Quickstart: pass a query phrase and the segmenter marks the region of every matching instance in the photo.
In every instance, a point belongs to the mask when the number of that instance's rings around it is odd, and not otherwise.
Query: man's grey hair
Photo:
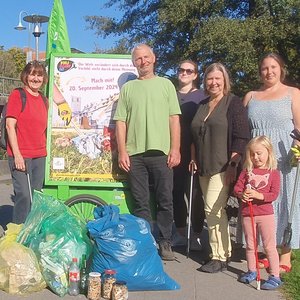
[[[142,43],[138,44],[135,46],[134,47],[131,51],[131,56],[133,57],[135,51],[141,49],[141,48],[146,46],[148,49],[149,47],[149,49],[153,55],[155,55],[153,49],[153,48],[146,44]]]

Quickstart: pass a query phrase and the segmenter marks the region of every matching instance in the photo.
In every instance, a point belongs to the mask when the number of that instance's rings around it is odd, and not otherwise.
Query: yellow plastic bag
[[[34,292],[39,291],[45,288],[46,284],[41,273],[37,259],[33,251],[30,249],[16,242],[16,239],[23,225],[19,225],[11,223],[7,225],[7,230],[5,236],[0,239],[0,289],[12,294],[19,295],[27,295]]]

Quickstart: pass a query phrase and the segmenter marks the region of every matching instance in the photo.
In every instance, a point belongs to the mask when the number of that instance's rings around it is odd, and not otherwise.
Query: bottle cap
[[[105,274],[110,274],[111,275],[116,274],[116,271],[111,269],[107,269],[106,271],[105,269]]]
[[[101,277],[101,273],[97,272],[91,272],[90,271],[89,276],[94,277]]]

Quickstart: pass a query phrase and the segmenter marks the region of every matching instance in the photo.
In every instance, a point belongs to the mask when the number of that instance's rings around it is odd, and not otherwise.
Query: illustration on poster
[[[119,92],[124,83],[137,78],[135,68],[132,64],[130,59],[86,58],[73,58],[68,60],[55,57],[55,64],[59,67],[54,77],[53,91],[58,90],[52,96],[57,97],[58,92],[68,108],[63,113],[70,114],[68,122],[64,121],[59,116],[59,110],[56,114],[57,107],[53,104],[52,108],[50,157],[51,161],[50,177],[60,180],[74,176],[74,180],[91,180],[100,181],[109,178],[112,182],[122,175],[117,165],[117,159],[115,135],[115,125],[112,119],[119,96]]]

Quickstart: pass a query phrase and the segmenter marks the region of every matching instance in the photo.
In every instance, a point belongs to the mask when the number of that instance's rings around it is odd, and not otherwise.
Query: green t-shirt
[[[149,150],[159,150],[163,152],[167,155],[170,149],[170,135],[169,116],[181,114],[176,91],[170,80],[160,77],[153,77],[155,78],[141,80],[137,79],[128,82],[122,87],[116,111],[113,119],[125,122],[127,127],[127,134],[126,147],[129,155],[143,153]]]

